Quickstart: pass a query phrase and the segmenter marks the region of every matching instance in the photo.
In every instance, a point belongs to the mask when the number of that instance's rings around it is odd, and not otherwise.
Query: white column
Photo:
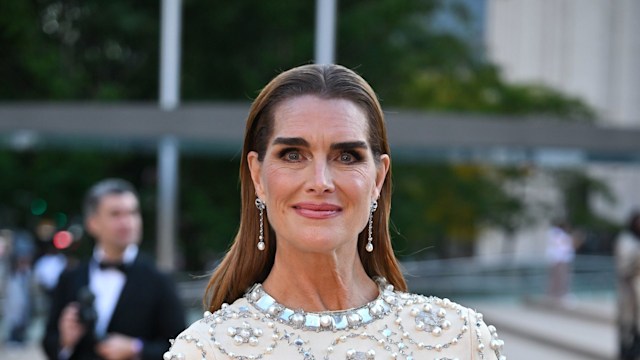
[[[158,181],[157,224],[157,262],[159,267],[169,271],[175,268],[176,216],[179,163],[179,153],[178,140],[169,134],[160,141],[158,148]],[[175,110],[179,106],[180,83],[180,57],[181,49],[180,45],[181,29],[181,0],[163,0],[161,14],[161,43],[159,104],[161,109],[168,111]]]
[[[315,44],[315,64],[331,64],[335,62],[335,44],[336,12],[336,0],[316,0],[316,21]]]

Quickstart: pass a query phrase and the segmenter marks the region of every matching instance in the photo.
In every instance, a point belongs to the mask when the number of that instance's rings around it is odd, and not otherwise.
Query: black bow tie
[[[112,269],[120,271],[124,273],[126,273],[126,266],[124,263],[120,262],[110,262],[104,261],[99,263],[99,266],[101,270]]]

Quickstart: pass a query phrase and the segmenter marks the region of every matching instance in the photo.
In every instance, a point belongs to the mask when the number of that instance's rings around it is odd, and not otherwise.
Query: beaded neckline
[[[380,291],[378,297],[372,301],[360,307],[345,310],[316,312],[307,312],[300,309],[296,310],[288,308],[278,302],[264,290],[261,284],[256,284],[249,290],[245,296],[249,303],[268,318],[298,329],[314,331],[334,331],[348,329],[356,329],[384,317],[390,313],[398,301],[392,285],[388,284],[385,278],[376,278]]]

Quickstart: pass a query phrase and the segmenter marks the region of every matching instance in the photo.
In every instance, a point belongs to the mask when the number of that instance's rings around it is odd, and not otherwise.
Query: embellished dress
[[[225,304],[214,313],[206,312],[203,318],[195,322],[174,340],[170,350],[164,354],[164,360],[212,360],[233,359],[238,360],[281,359],[320,360],[339,359],[356,360],[390,359],[428,359],[447,360],[494,359],[505,360],[502,350],[504,343],[499,339],[495,327],[485,325],[481,314],[448,300],[396,291],[383,280],[379,280],[380,294],[375,300],[361,307],[342,311],[331,311],[315,313],[296,309],[290,309],[278,303],[257,283],[244,296],[230,305]]]

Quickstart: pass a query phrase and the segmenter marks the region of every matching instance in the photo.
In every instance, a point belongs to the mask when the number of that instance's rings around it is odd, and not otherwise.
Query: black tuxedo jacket
[[[141,360],[162,359],[162,355],[169,349],[169,340],[176,337],[185,327],[184,311],[172,281],[168,276],[158,271],[152,261],[139,254],[133,263],[127,267],[126,280],[107,329],[107,333],[117,333],[141,339],[143,343]],[[58,321],[64,307],[71,302],[78,301],[78,291],[89,286],[89,263],[85,262],[75,268],[62,274],[53,295],[43,345],[49,360],[57,360],[60,351],[59,340]],[[100,359],[95,353],[94,349],[96,342],[91,330],[87,333],[77,345],[69,360],[77,360]]]

